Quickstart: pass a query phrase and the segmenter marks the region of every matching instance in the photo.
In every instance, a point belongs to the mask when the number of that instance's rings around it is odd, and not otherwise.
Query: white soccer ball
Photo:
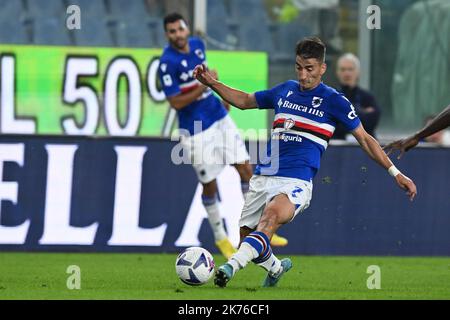
[[[210,280],[214,273],[214,269],[215,265],[214,262],[213,257],[210,252],[203,248],[199,247],[191,247],[186,249],[181,253],[177,257],[175,265],[177,275],[183,283],[190,285],[195,286],[201,285],[206,283]]]

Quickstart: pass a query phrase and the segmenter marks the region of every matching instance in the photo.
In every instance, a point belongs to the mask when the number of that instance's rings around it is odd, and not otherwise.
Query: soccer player
[[[248,190],[248,185],[252,172],[252,167],[249,162],[249,155],[235,125],[222,102],[218,99],[208,87],[198,82],[193,76],[193,70],[196,65],[206,63],[204,43],[198,38],[189,36],[190,32],[185,20],[180,14],[174,13],[166,16],[163,21],[166,35],[169,43],[165,48],[160,60],[159,75],[164,92],[171,106],[177,110],[179,126],[181,130],[183,150],[188,154],[200,182],[203,186],[202,201],[207,212],[210,225],[213,231],[216,245],[225,257],[229,257],[236,251],[228,239],[218,207],[218,194],[216,178],[227,164],[233,165],[237,170],[241,179],[241,188],[244,195]],[[279,236],[277,245],[287,245],[287,240]],[[217,74],[212,71],[211,72],[217,79]]]
[[[421,140],[434,134],[439,131],[444,129],[450,126],[450,105],[449,105],[423,128],[419,131],[413,135],[404,139],[398,140],[391,143],[385,146],[384,149],[387,150],[387,155],[391,154],[395,150],[399,150],[400,152],[398,156],[398,160],[402,157],[404,153],[415,147]]]
[[[202,64],[194,69],[194,75],[198,80],[212,89],[232,105],[240,109],[270,108],[276,111],[270,145],[271,151],[271,161],[278,161],[278,170],[273,170],[270,164],[258,164],[250,181],[250,186],[240,219],[241,244],[238,250],[227,263],[219,267],[215,276],[215,284],[223,288],[231,280],[238,270],[243,268],[251,261],[264,268],[268,273],[262,286],[270,287],[275,286],[285,272],[293,266],[289,258],[280,260],[273,254],[270,242],[272,236],[282,225],[291,221],[309,206],[312,194],[312,180],[319,168],[321,157],[327,147],[337,122],[342,122],[355,137],[364,151],[375,161],[392,175],[399,187],[406,190],[411,202],[417,193],[414,182],[399,171],[385,154],[376,140],[365,131],[351,103],[340,93],[320,81],[326,70],[325,57],[325,46],[319,38],[305,38],[297,44],[295,65],[298,81],[288,81],[280,84],[271,89],[250,94],[230,87],[217,80]]]

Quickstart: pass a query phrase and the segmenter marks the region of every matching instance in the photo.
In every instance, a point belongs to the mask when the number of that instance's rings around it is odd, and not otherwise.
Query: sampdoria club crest
[[[320,106],[323,100],[323,98],[317,97],[313,97],[312,102],[312,107],[316,108]]]
[[[294,120],[289,118],[290,119],[286,119],[284,122],[284,129],[287,130],[291,129],[294,126],[295,122]]]

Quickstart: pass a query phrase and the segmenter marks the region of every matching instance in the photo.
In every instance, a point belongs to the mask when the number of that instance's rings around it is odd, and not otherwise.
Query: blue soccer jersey
[[[340,93],[322,83],[312,90],[301,91],[298,81],[287,81],[269,90],[261,91],[254,93],[259,109],[274,109],[275,113],[271,141],[268,145],[268,153],[270,157],[270,162],[264,164],[260,162],[255,169],[255,174],[280,176],[296,178],[309,181],[314,177],[320,166],[320,158],[325,150],[338,122],[342,123],[350,132],[359,126],[360,121],[351,103]]]
[[[193,77],[193,71],[196,65],[202,64],[206,63],[205,50],[204,43],[198,38],[192,36],[189,40],[190,53],[181,53],[169,45],[166,46],[160,59],[159,74],[160,81],[165,95],[169,97],[188,92],[198,86],[199,82]],[[197,100],[185,107],[177,111],[179,126],[181,129],[185,129],[189,131],[190,135],[194,135],[194,121],[201,121],[203,131],[209,128],[212,124],[226,116],[227,112],[225,108],[217,97],[213,95],[212,90],[208,88]]]

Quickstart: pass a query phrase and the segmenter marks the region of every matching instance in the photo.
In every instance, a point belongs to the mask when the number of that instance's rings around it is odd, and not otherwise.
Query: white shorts
[[[204,184],[212,181],[218,176],[226,165],[242,163],[250,159],[248,152],[235,124],[228,114],[224,118],[216,122],[206,130],[198,134],[183,138],[181,142],[183,147],[183,151],[187,153],[190,160],[196,172],[199,181]]]
[[[295,210],[293,218],[290,220],[292,221],[298,213],[303,212],[307,207],[308,209],[312,196],[312,191],[313,187],[312,182],[302,180],[294,178],[271,176],[254,175],[251,179],[250,182],[249,190],[245,197],[245,201],[241,216],[239,223],[240,227],[246,226],[252,229],[256,228],[259,222],[266,205],[276,196],[280,194],[286,194],[291,202],[295,205]]]

